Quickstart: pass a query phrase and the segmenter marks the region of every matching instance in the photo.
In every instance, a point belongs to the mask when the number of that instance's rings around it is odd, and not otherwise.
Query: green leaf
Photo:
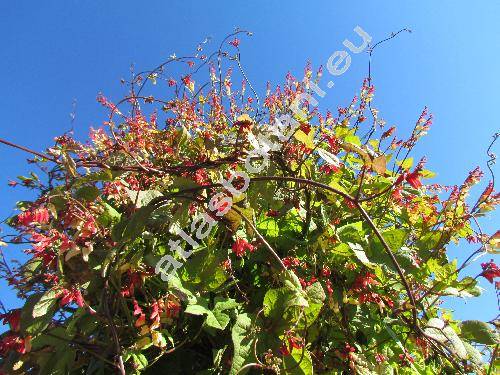
[[[347,257],[351,255],[352,253],[348,244],[344,243],[339,243],[339,244],[331,248],[330,251],[331,253],[336,255],[338,256]]]
[[[117,229],[115,233],[115,240],[119,241],[123,241],[132,240],[141,235],[145,228],[147,220],[149,219],[156,207],[150,205],[139,208],[129,219],[124,221],[123,219],[115,226]]]
[[[227,280],[228,276],[220,265],[227,257],[227,252],[214,246],[207,246],[193,253],[185,264],[181,272],[182,279],[185,280],[187,285],[193,284],[197,286],[198,290],[214,290]]]
[[[323,306],[323,302],[326,298],[326,295],[320,281],[313,284],[306,288],[307,300],[309,306],[305,308],[304,312],[305,312],[307,319],[307,325],[310,326],[318,317],[321,310]],[[302,326],[304,326],[306,322],[303,322]]]
[[[232,375],[236,375],[243,366],[251,361],[253,338],[251,334],[251,330],[252,322],[247,313],[238,315],[232,330],[233,353],[234,351],[231,367],[229,374]],[[244,372],[238,373],[243,374]]]
[[[360,243],[364,241],[364,232],[362,226],[362,221],[355,222],[345,225],[338,228],[338,235],[342,243],[352,242],[353,243]]]
[[[226,313],[221,311],[217,311],[213,310],[212,315],[207,315],[207,326],[222,330],[224,330],[227,326],[230,320],[230,316]]]
[[[214,329],[224,330],[229,322],[230,318],[228,314],[223,311],[231,309],[238,305],[235,300],[230,299],[226,300],[220,300],[217,302],[213,311],[202,305],[188,305],[184,313],[195,315],[206,315],[206,323],[207,327],[216,328]]]
[[[29,278],[31,278],[35,276],[39,270],[42,265],[42,259],[36,257],[29,260],[23,265],[21,270],[24,277]]]
[[[185,313],[187,314],[198,315],[204,315],[210,313],[208,312],[212,312],[209,309],[204,306],[200,305],[190,305],[185,309]]]
[[[266,316],[281,321],[286,318],[287,310],[291,307],[309,307],[305,292],[301,290],[291,289],[284,287],[285,288],[271,289],[266,292],[263,302],[264,314]]]
[[[46,346],[59,347],[67,347],[67,341],[65,340],[69,340],[73,337],[66,332],[65,328],[61,327],[57,327],[52,329],[48,330],[47,334],[41,334],[37,336],[32,339],[31,344],[33,350],[37,350],[42,348]]]
[[[432,258],[427,262],[427,266],[430,272],[434,273],[436,281],[442,281],[448,283],[452,281],[457,279],[456,266],[457,268],[457,261],[456,259],[449,263],[441,265],[437,259]]]
[[[50,322],[57,309],[57,303],[50,307],[45,315],[35,318],[33,316],[33,311],[36,304],[41,298],[41,294],[34,294],[29,297],[25,303],[21,311],[20,328],[22,332],[28,335],[34,336],[46,329]]]
[[[311,356],[307,349],[296,349],[294,348],[290,355],[284,357],[284,365],[287,374],[296,375],[312,375],[314,374]]]
[[[187,288],[183,285],[182,280],[176,275],[175,275],[170,278],[168,282],[168,286],[170,290],[177,291],[176,295],[182,300],[186,300],[190,305],[192,304],[196,304],[197,300],[196,296]]]
[[[34,306],[32,314],[33,318],[41,317],[45,315],[56,305],[57,301],[56,295],[57,295],[55,290],[51,289],[46,292],[42,295],[38,301]]]
[[[81,177],[76,181],[75,180],[75,185],[80,185],[93,182],[104,181],[112,181],[113,179],[113,173],[108,169],[103,169],[97,172],[91,173]]]
[[[284,286],[288,289],[292,291],[302,291],[302,286],[298,277],[294,272],[290,270],[286,270],[284,276]]]
[[[109,204],[104,202],[103,204],[104,208],[104,210],[102,214],[97,218],[98,223],[104,226],[110,226],[115,223],[119,221],[121,218],[121,214]]]
[[[262,235],[266,238],[268,238],[273,239],[278,237],[280,229],[275,219],[273,218],[266,218],[258,223],[257,228]]]
[[[147,367],[148,363],[148,361],[145,355],[141,353],[133,353],[131,356],[135,365],[136,365],[138,370],[143,369]]]
[[[129,189],[126,189],[127,192],[131,200],[136,206],[137,207],[141,207],[146,206],[154,199],[164,195],[159,191],[155,190],[137,191]]]
[[[349,242],[348,244],[351,249],[358,260],[363,264],[368,267],[373,268],[374,264],[369,260],[363,248],[360,244],[356,243],[351,243]]]
[[[75,193],[75,198],[79,199],[80,200],[84,200],[89,202],[93,202],[95,200],[99,197],[100,193],[99,189],[96,187],[91,185],[87,185],[79,188]]]
[[[287,293],[292,294],[289,290],[283,289],[269,289],[266,293],[264,297],[263,303],[264,311],[264,315],[268,317],[273,317],[277,318],[282,315],[283,309],[283,304],[286,297],[285,294]]]
[[[75,361],[76,355],[76,351],[66,347],[58,350],[57,355],[57,360],[55,368],[54,374],[58,374],[63,375],[70,373],[73,368]]]
[[[173,181],[171,187],[170,185],[170,189],[173,191],[180,191],[198,187],[201,186],[191,179],[183,177],[176,177]]]
[[[481,344],[489,345],[500,344],[500,339],[498,333],[494,330],[486,323],[481,321],[475,320],[467,320],[463,321],[460,327],[463,336]]]
[[[401,229],[394,229],[383,232],[382,235],[392,251],[397,252],[400,248],[404,246],[405,243],[408,236],[408,234],[405,230]]]
[[[224,311],[236,308],[241,304],[234,299],[230,298],[216,297],[214,301],[215,303],[214,311],[218,310],[219,311]]]
[[[326,295],[322,286],[320,282],[315,282],[315,283],[306,288],[306,290],[307,298],[310,303],[321,304],[322,304],[325,299],[326,299]]]

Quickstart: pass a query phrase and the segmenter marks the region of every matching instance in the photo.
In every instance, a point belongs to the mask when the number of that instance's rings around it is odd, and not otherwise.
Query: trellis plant
[[[498,250],[500,235],[483,233],[477,221],[500,201],[491,182],[473,203],[468,194],[484,174],[475,168],[462,183],[451,187],[426,182],[435,175],[425,167],[425,160],[412,160],[413,147],[431,127],[432,117],[425,108],[407,138],[387,127],[372,104],[374,89],[370,78],[365,80],[358,95],[348,105],[330,113],[296,99],[310,93],[310,83],[319,84],[321,69],[316,72],[307,64],[303,80],[288,74],[284,84],[268,91],[261,102],[241,69],[238,32],[229,36],[215,53],[204,57],[202,44],[194,57],[173,57],[153,71],[138,73],[125,83],[130,93],[116,105],[100,94],[98,100],[110,113],[102,128],[91,130],[89,141],[81,142],[66,134],[57,138],[54,146],[41,153],[28,150],[45,177],[33,173],[9,184],[21,185],[37,193],[35,200],[17,202],[18,213],[7,221],[13,231],[4,235],[2,244],[21,244],[31,259],[15,267],[3,260],[0,271],[24,303],[21,308],[5,311],[1,317],[8,328],[0,340],[0,363],[4,374],[273,374],[383,374],[494,373],[499,339],[494,316],[490,322],[458,320],[441,305],[443,298],[475,298],[481,294],[477,278],[483,277],[493,284],[500,273],[492,259]],[[447,246],[468,241],[478,247],[463,265],[448,256]],[[462,272],[483,253],[482,273],[473,278]],[[177,80],[170,76],[167,68],[175,62],[189,71]],[[207,71],[208,83],[201,82]]]

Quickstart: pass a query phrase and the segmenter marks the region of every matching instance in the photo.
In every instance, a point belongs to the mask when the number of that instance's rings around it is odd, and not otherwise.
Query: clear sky
[[[250,79],[262,95],[267,80],[280,84],[288,71],[301,78],[305,63],[309,60],[316,67],[325,63],[334,51],[343,49],[342,42],[347,38],[357,42],[353,29],[359,25],[377,41],[404,27],[412,28],[413,34],[404,34],[376,50],[373,59],[373,77],[376,88],[375,104],[383,118],[409,132],[423,107],[427,105],[435,117],[433,128],[417,150],[416,156],[427,155],[429,168],[437,172],[436,182],[447,184],[461,183],[469,170],[480,164],[485,170],[486,150],[493,133],[500,130],[498,118],[500,38],[498,26],[500,2],[432,1],[405,2],[392,0],[372,2],[322,1],[183,1],[147,1],[47,0],[40,2],[18,0],[0,2],[0,59],[1,83],[4,87],[1,97],[0,137],[39,150],[51,145],[53,137],[69,130],[73,99],[77,101],[74,129],[79,138],[87,137],[89,126],[99,127],[106,115],[94,99],[100,90],[112,100],[124,95],[119,79],[128,76],[132,62],[138,71],[154,67],[174,52],[178,55],[190,54],[207,35],[217,42],[236,27],[254,31],[254,37],[243,40],[241,46],[243,63]],[[30,196],[25,190],[8,188],[7,180],[30,170],[24,153],[0,145],[0,217],[4,218],[12,213],[14,202]],[[351,68],[335,81],[333,89],[326,89],[327,78],[322,83],[328,95],[319,102],[322,109],[345,105],[358,90],[367,72],[367,54],[353,55]],[[497,313],[493,287],[483,278],[479,284],[487,289],[481,299],[464,304],[453,303],[458,318],[492,319]],[[1,296],[9,309],[19,304],[12,291],[0,280]],[[484,230],[490,233],[497,229],[500,215],[496,214],[482,221]],[[472,250],[469,245],[450,248],[450,256],[462,259]],[[8,257],[19,257],[20,249],[6,249]],[[480,268],[478,263],[471,273],[478,274]]]

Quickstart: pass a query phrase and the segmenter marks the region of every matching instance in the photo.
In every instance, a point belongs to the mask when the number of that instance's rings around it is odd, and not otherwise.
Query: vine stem
[[[117,359],[117,363],[118,361],[117,367],[119,370],[121,375],[126,375],[126,373],[123,361],[121,345],[120,344],[118,335],[115,324],[114,325],[113,319],[109,310],[108,301],[109,303],[108,296],[109,289],[107,280],[106,279],[105,287],[103,291],[104,301],[103,305],[105,314],[110,325],[111,330],[115,344],[116,353]]]
[[[246,217],[240,210],[233,205],[231,208],[250,226],[260,240],[265,246],[272,255],[277,261],[280,265],[283,270],[286,271],[287,269],[280,257],[265,239],[258,231],[257,229],[251,221],[251,220]]]
[[[239,374],[246,370],[251,369],[249,368],[256,367],[262,369],[266,368],[262,365],[258,363],[249,363],[240,368],[236,374],[238,375]]]
[[[385,251],[391,259],[392,262],[396,268],[398,274],[411,302],[412,306],[413,324],[415,329],[419,330],[418,325],[418,319],[417,315],[415,298],[408,282],[401,267],[398,262],[393,253],[392,250],[385,240],[383,236],[371,218],[361,205],[359,202],[355,202],[356,206],[363,217],[370,226],[375,233],[375,234],[382,244]]]
[[[0,143],[2,143],[8,146],[19,149],[28,153],[38,156],[42,158],[53,162],[57,164],[60,164],[60,162],[54,158],[28,148],[11,142],[4,139],[0,138]]]

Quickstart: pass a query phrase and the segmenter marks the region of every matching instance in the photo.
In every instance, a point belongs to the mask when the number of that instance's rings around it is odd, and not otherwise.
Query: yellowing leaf
[[[150,337],[146,337],[148,336],[142,338],[135,343],[135,347],[138,349],[141,349],[151,345],[152,343]]]
[[[157,331],[153,331],[151,332],[153,345],[158,347],[162,348],[166,347],[166,341],[162,334]]]
[[[412,167],[413,163],[413,157],[410,157],[402,161],[398,161],[396,164],[401,166],[402,169],[406,171],[407,170],[408,170]]]
[[[377,174],[382,175],[386,172],[386,156],[385,158],[384,154],[373,159],[372,164],[372,168]]]
[[[361,156],[363,160],[366,165],[371,165],[371,159],[368,153],[360,147],[350,142],[344,142],[340,144],[341,149],[342,148],[348,152],[352,152],[356,153]]]
[[[314,144],[314,132],[310,130],[309,134],[306,134],[301,130],[300,129],[295,132],[294,137],[308,148],[310,149],[314,149],[315,145]]]

